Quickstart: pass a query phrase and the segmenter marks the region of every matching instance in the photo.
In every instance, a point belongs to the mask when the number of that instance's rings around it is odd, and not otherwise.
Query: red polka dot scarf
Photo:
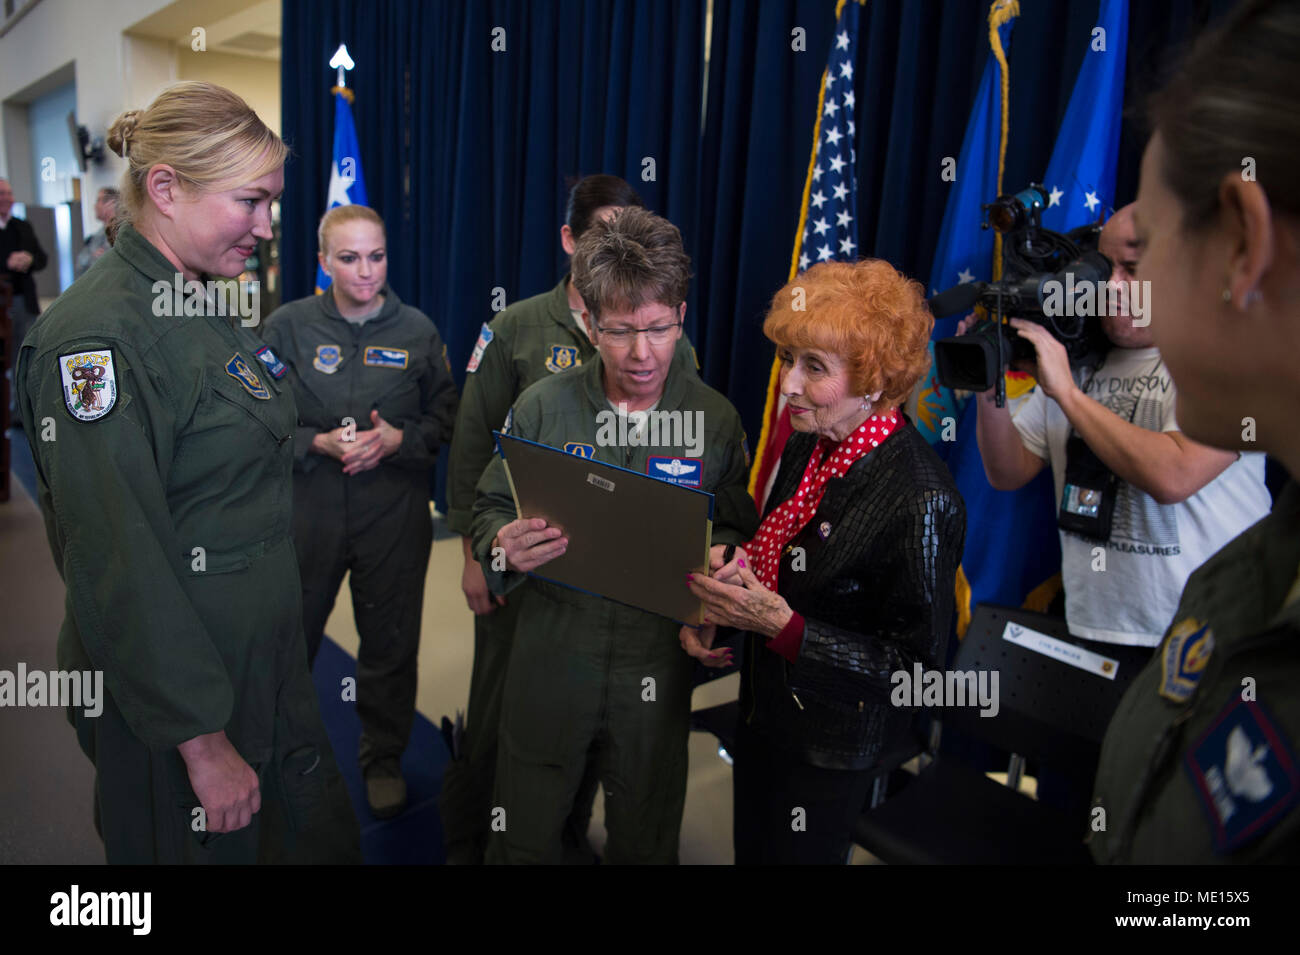
[[[780,557],[787,544],[797,536],[816,513],[829,479],[844,476],[855,461],[867,454],[899,426],[901,421],[896,409],[882,416],[872,415],[837,446],[825,438],[818,440],[795,493],[767,515],[753,539],[744,549],[752,558],[754,574],[768,588],[776,592]]]

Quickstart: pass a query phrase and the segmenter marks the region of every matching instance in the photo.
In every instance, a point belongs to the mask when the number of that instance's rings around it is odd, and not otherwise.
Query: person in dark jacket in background
[[[428,485],[440,445],[450,439],[458,398],[437,327],[422,311],[404,305],[387,284],[386,237],[381,217],[371,208],[348,204],[326,212],[319,229],[320,262],[333,281],[327,292],[282,305],[268,320],[264,347],[256,353],[273,379],[287,379],[298,400],[298,425],[294,438],[294,537],[302,573],[304,623],[309,660],[313,662],[343,577],[348,570],[360,643],[357,662],[357,707],[362,726],[359,757],[372,813],[381,819],[401,812],[407,800],[399,761],[408,741],[415,710],[417,663],[424,585],[432,538]]]
[[[47,266],[47,256],[39,242],[31,225],[26,220],[11,216],[15,197],[8,180],[0,179],[0,276],[12,285],[13,298],[10,307],[14,329],[13,346],[15,353],[40,312],[39,302],[33,274]]]
[[[763,327],[781,361],[780,382],[795,433],[787,443],[758,534],[732,556],[719,546],[711,553],[712,578],[695,576],[687,585],[705,602],[706,627],[681,629],[682,648],[708,666],[725,666],[728,654],[711,649],[718,625],[746,630],[734,775],[736,863],[842,863],[847,859],[852,825],[863,808],[877,759],[909,728],[911,713],[890,703],[893,672],[942,667],[954,604],[954,582],[965,534],[965,506],[944,464],[898,409],[928,365],[927,346],[933,323],[920,287],[880,260],[815,265],[777,293]]]

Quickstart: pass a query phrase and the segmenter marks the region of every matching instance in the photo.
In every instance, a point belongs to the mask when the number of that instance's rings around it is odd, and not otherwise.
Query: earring
[[[1231,289],[1229,287],[1225,286],[1222,291],[1221,295],[1223,303],[1231,303],[1232,297]]]

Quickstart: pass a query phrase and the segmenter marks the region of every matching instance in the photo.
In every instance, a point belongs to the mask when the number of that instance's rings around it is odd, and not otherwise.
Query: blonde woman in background
[[[438,329],[427,315],[403,303],[387,283],[386,235],[382,218],[368,206],[346,205],[328,211],[319,226],[319,260],[332,282],[326,292],[285,304],[267,320],[266,345],[257,352],[268,374],[297,396],[299,424],[294,433],[294,537],[301,568],[305,634],[309,663],[314,660],[344,575],[348,573],[360,646],[357,659],[357,710],[362,726],[359,757],[371,813],[381,819],[399,814],[406,806],[406,787],[399,765],[414,719],[422,601],[432,538],[429,502],[432,475],[440,445],[450,440],[457,409],[457,394]]]

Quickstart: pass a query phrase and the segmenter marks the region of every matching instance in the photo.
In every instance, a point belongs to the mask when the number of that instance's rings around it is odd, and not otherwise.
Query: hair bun
[[[124,158],[128,155],[129,143],[140,121],[141,111],[137,109],[132,109],[124,112],[117,117],[109,128],[106,140],[107,144],[111,150]]]

